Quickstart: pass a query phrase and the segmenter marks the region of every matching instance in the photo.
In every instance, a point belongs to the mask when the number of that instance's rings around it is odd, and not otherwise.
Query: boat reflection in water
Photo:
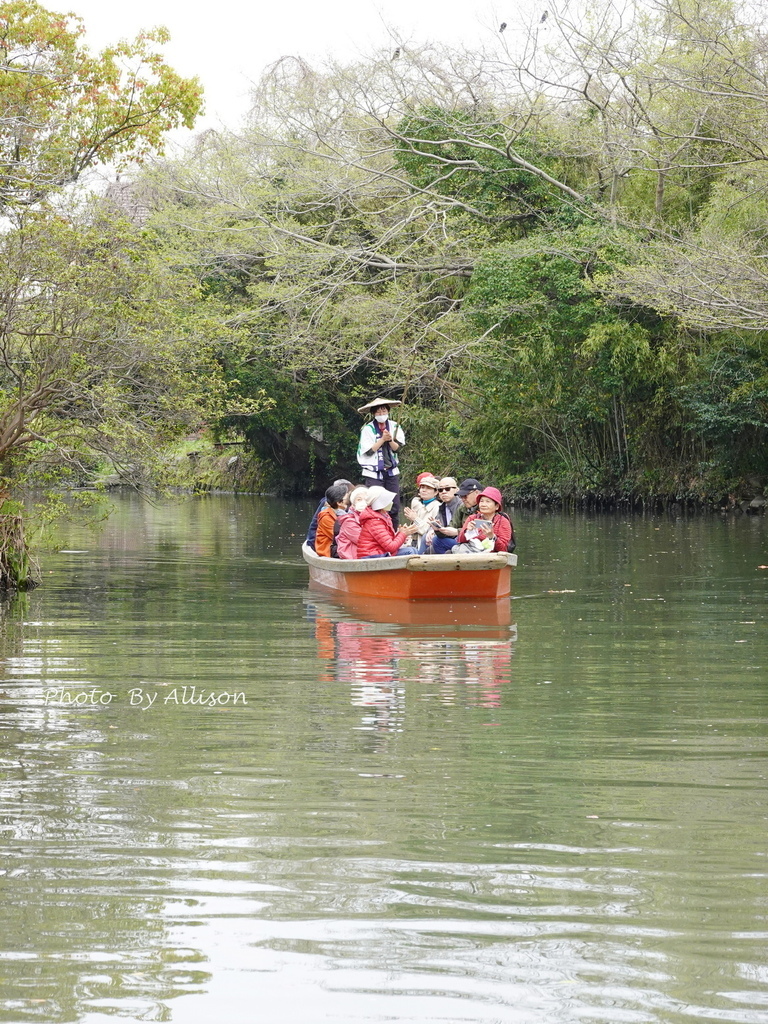
[[[500,707],[503,687],[511,680],[511,664],[518,631],[512,622],[509,599],[497,602],[460,602],[412,603],[311,591],[305,598],[308,618],[313,621],[323,682],[338,682],[349,686],[353,705],[365,709],[361,727],[380,733],[397,732],[403,727],[407,692],[420,700],[436,700],[445,705],[492,708]]]
[[[438,635],[452,636],[463,631],[471,631],[477,636],[477,631],[482,629],[482,635],[500,639],[509,639],[510,630],[514,630],[511,619],[511,603],[509,597],[494,601],[483,600],[421,601],[401,601],[378,597],[357,595],[310,586],[311,601],[319,606],[326,607],[330,615],[347,612],[349,617],[374,623],[424,627],[427,631]],[[426,632],[420,631],[418,636],[424,636]]]

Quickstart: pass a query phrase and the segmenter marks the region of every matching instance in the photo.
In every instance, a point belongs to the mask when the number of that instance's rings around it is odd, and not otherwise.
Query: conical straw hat
[[[385,406],[390,407],[400,405],[403,403],[398,400],[393,400],[385,398],[377,398],[358,408],[357,412],[362,413],[377,408],[380,406]]]

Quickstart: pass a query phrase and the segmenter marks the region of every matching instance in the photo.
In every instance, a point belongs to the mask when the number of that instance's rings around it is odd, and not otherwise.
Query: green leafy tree
[[[87,218],[84,224],[53,217],[44,211],[29,211],[0,238],[0,465],[7,482],[17,480],[27,466],[40,467],[47,454],[75,465],[91,451],[100,451],[119,461],[145,467],[161,440],[178,429],[199,423],[201,403],[215,367],[210,354],[210,341],[221,329],[199,298],[198,282],[171,269],[160,259],[153,239],[118,217]]]
[[[532,469],[545,472],[562,486],[595,489],[614,484],[630,460],[626,421],[628,399],[637,397],[653,360],[648,330],[625,319],[606,306],[590,282],[597,267],[607,266],[612,252],[622,251],[621,236],[586,228],[543,245],[537,237],[491,249],[476,268],[466,305],[486,337],[486,359],[475,360],[472,374],[467,379],[477,407],[470,430],[492,472],[501,475]]]
[[[207,341],[216,332],[195,282],[186,280],[157,258],[156,245],[131,226],[60,190],[76,182],[85,169],[101,162],[137,161],[162,148],[164,133],[178,125],[191,126],[202,102],[199,81],[179,76],[164,62],[160,48],[169,36],[162,28],[92,54],[82,43],[83,25],[74,15],[54,13],[36,3],[14,0],[0,4],[0,203],[5,217],[0,239],[0,468],[4,493],[61,465],[81,466],[102,451],[121,464],[146,468],[162,440],[180,424],[200,421],[204,380],[213,381],[212,394],[220,395]],[[0,511],[0,587],[29,582],[20,505],[6,503]]]
[[[134,42],[121,42],[94,54],[82,43],[83,23],[75,15],[55,13],[30,0],[9,0],[0,4],[0,201],[3,205],[36,202],[51,189],[75,181],[87,167],[100,163],[138,160],[162,149],[164,134],[180,125],[191,127],[202,106],[202,90],[197,78],[183,78],[164,62],[160,47],[169,40],[167,30],[160,28],[141,34]]]

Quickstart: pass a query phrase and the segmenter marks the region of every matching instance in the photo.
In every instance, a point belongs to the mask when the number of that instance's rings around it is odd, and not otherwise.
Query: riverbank
[[[761,494],[751,498],[739,498],[735,495],[729,495],[725,498],[711,499],[689,495],[683,496],[669,494],[661,495],[616,495],[588,492],[580,495],[564,496],[550,493],[538,494],[515,495],[506,490],[504,498],[517,507],[536,510],[549,509],[560,511],[623,512],[654,513],[676,511],[732,513],[751,515],[764,515],[768,507],[768,499]]]
[[[567,481],[552,482],[521,476],[499,484],[506,502],[515,507],[521,508],[577,511],[662,512],[673,510],[701,511],[757,515],[765,514],[768,504],[765,481],[757,477],[732,482],[732,489],[721,493],[708,493],[691,485],[667,490],[637,489],[632,492],[582,489]],[[342,476],[357,479],[351,467],[329,467],[317,485],[296,491],[294,478],[280,466],[265,462],[242,442],[217,443],[202,434],[185,439],[169,450],[163,462],[161,486],[196,493],[268,493],[286,496],[315,498],[323,494],[327,482]],[[98,477],[97,484],[109,488],[124,484],[126,479],[108,467]],[[408,481],[418,471],[404,461],[403,480]],[[478,471],[470,468],[465,474],[458,471],[458,476],[475,475]]]

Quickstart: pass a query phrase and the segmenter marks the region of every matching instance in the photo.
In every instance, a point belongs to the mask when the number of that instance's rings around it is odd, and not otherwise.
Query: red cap
[[[491,486],[485,488],[478,496],[478,500],[483,497],[488,498],[496,503],[501,508],[503,505],[503,499],[500,490]]]

